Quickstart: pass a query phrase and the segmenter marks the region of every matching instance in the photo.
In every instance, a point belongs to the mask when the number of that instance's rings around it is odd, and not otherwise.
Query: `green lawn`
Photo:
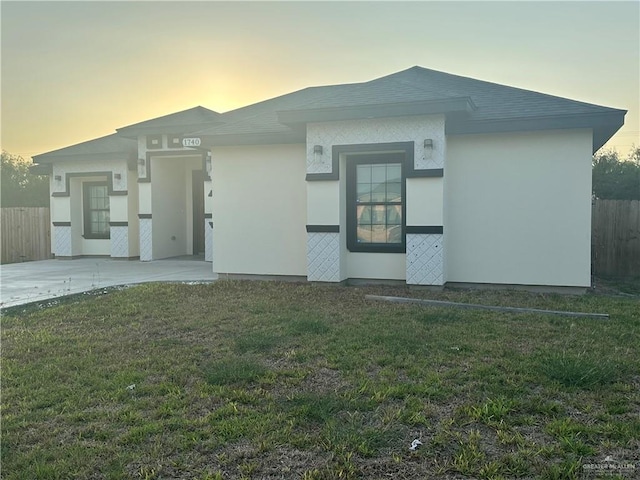
[[[579,297],[509,292],[428,291],[377,287],[323,287],[318,285],[222,281],[208,285],[152,284],[71,299],[47,308],[15,308],[2,314],[2,479],[281,479],[547,478],[595,478],[583,465],[602,464],[606,455],[637,469],[620,469],[614,478],[640,477],[640,357],[638,353],[640,298],[591,294]],[[449,309],[366,301],[365,294],[409,296],[485,304],[609,313],[609,320]],[[416,451],[408,450],[414,438],[424,443]]]

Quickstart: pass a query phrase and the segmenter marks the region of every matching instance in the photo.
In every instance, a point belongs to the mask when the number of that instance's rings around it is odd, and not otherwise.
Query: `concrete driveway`
[[[205,281],[214,281],[217,277],[213,272],[211,263],[203,261],[197,257],[179,257],[174,259],[158,260],[147,262],[93,258],[84,258],[72,260],[49,260],[0,265],[0,307],[4,308],[92,290],[104,287],[162,281],[172,282]]]

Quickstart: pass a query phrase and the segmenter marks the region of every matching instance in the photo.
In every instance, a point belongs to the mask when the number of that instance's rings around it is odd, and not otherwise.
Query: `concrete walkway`
[[[212,264],[195,257],[179,257],[174,259],[158,260],[147,262],[93,258],[84,258],[72,260],[49,260],[0,265],[0,307],[3,308],[51,299],[57,297],[84,292],[104,287],[162,281],[176,282],[201,281],[214,281],[217,277],[212,270]]]

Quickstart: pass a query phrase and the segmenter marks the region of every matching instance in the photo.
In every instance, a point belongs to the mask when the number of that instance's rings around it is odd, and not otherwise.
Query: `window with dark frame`
[[[366,154],[350,155],[346,156],[347,168],[347,248],[353,252],[361,252],[400,253],[405,252],[405,182],[404,173],[405,153],[386,153],[384,154]]]
[[[109,212],[109,202],[108,187],[106,182],[83,182],[83,189],[84,230],[84,238],[89,239],[110,239]]]

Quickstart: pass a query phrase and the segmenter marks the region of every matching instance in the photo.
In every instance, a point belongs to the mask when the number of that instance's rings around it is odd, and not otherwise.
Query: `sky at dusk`
[[[211,1],[191,2],[15,2],[1,1],[1,93],[2,149],[25,158],[108,134],[120,127],[199,105],[222,112],[311,86],[365,81],[418,65],[428,68],[611,107],[628,110],[624,126],[606,146],[615,148],[625,157],[633,144],[640,145],[640,2],[564,2],[453,2],[215,2]]]

